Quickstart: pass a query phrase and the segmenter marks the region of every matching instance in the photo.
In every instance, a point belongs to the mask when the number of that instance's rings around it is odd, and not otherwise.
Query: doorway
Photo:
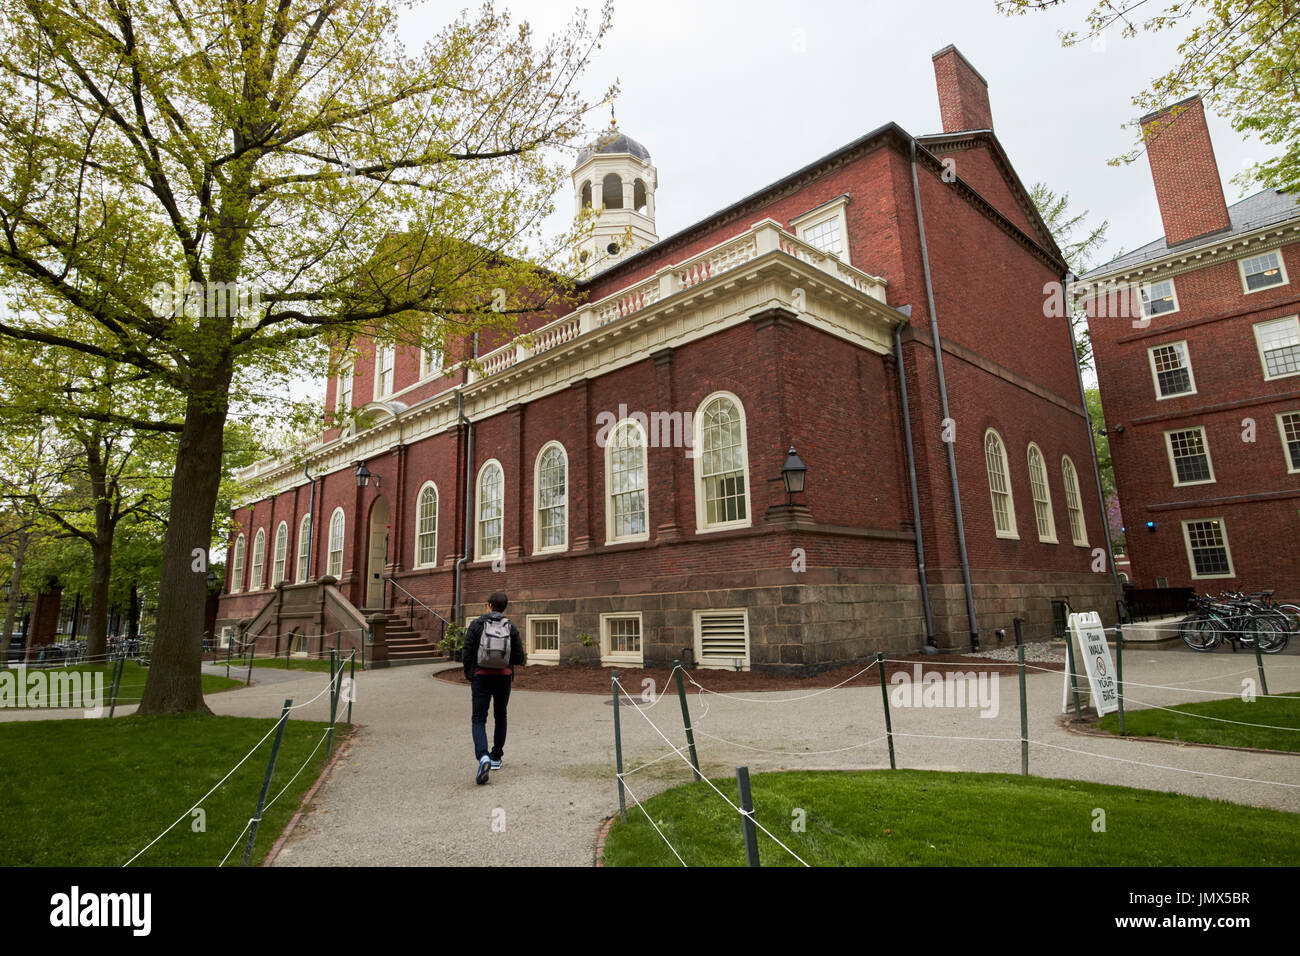
[[[369,538],[365,603],[367,608],[379,608],[384,606],[384,585],[383,574],[387,558],[389,525],[389,505],[386,498],[381,496],[377,498],[371,509],[369,527]]]

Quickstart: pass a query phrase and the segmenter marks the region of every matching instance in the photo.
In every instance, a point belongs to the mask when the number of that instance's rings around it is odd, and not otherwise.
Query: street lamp
[[[806,466],[792,444],[781,472],[781,476],[788,495],[792,497],[794,493],[803,493],[805,485]]]
[[[357,466],[355,474],[357,487],[362,488],[366,487],[369,483],[372,475],[365,462],[356,462]],[[374,476],[376,489],[380,488],[380,476]]]

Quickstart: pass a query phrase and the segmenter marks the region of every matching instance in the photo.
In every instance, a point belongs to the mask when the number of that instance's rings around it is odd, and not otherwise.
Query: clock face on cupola
[[[588,278],[658,241],[654,220],[657,173],[646,147],[618,129],[615,119],[611,116],[610,127],[579,153],[572,175],[575,194],[575,216],[582,216],[587,209],[594,218],[593,231],[580,246],[578,254],[580,278]]]

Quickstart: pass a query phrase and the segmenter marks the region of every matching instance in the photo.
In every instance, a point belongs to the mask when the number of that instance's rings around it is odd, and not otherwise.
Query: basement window
[[[601,614],[601,636],[602,664],[643,664],[642,629],[642,618],[640,613],[631,614]]]

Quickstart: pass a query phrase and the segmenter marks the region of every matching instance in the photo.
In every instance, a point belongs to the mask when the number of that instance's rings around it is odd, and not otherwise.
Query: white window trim
[[[343,414],[350,412],[355,404],[355,363],[349,363],[340,369],[337,376],[336,389],[336,400],[335,405],[336,413]],[[343,385],[345,379],[348,379],[348,401],[346,406],[343,401],[344,390]]]
[[[1158,401],[1189,397],[1197,394],[1197,388],[1190,358],[1190,349],[1185,339],[1171,342],[1166,342],[1148,347],[1148,357],[1155,396]],[[1158,348],[1182,345],[1189,381],[1191,387],[1189,391],[1162,396],[1160,388],[1157,369],[1155,364],[1154,353]]]
[[[997,436],[1001,450],[1001,457],[1007,488],[1007,506],[1010,529],[1005,531],[997,528],[996,505],[992,485],[987,467],[987,460],[985,456],[986,474],[986,482],[989,486],[991,513],[996,538],[1019,540],[1018,527],[1015,511],[1013,485],[1005,441],[996,429],[990,428],[985,432],[981,446],[981,454],[987,455],[986,447],[989,433]]]
[[[1082,540],[1076,539],[1073,533],[1073,525],[1071,521],[1071,535],[1073,545],[1080,547],[1088,547],[1088,540],[1086,522],[1086,512],[1077,467],[1069,455],[1062,455],[1062,475],[1063,487],[1066,491],[1067,521],[1069,517],[1069,503],[1068,484],[1065,479],[1065,465],[1068,461],[1070,468],[1070,473],[1074,475],[1075,494],[1079,503],[1080,529],[1082,533]]]
[[[1143,318],[1152,319],[1175,314],[1181,310],[1174,279],[1171,277],[1163,279],[1139,283],[1137,291],[1139,304]],[[1143,294],[1149,292],[1153,285],[1166,282],[1170,283],[1174,307],[1168,312],[1155,313],[1147,311],[1148,295]]]
[[[1286,465],[1288,474],[1295,474],[1300,473],[1300,466],[1292,463],[1283,420],[1285,415],[1295,415],[1300,416],[1300,408],[1276,413],[1275,418],[1277,424],[1279,436],[1283,447],[1283,458]]]
[[[337,507],[332,514],[327,529],[327,535],[326,574],[341,578],[343,570],[343,564],[346,547],[346,516],[342,507]],[[340,536],[340,546],[337,552],[333,550],[333,528],[337,518],[342,518],[342,532]],[[337,575],[332,569],[333,565],[333,556],[336,552],[339,556],[339,567]]]
[[[376,346],[375,351],[373,383],[375,401],[392,396],[395,392],[396,348],[393,344],[384,346]],[[389,389],[381,392],[381,386],[383,379],[383,367],[386,356],[391,361]]]
[[[415,516],[413,568],[435,568],[438,564],[438,543],[439,523],[441,516],[441,498],[435,482],[431,481],[426,481],[417,492],[415,503]],[[430,562],[422,562],[420,558],[422,550],[420,540],[421,511],[422,501],[425,491],[432,488],[435,499],[435,510],[433,531],[434,547],[434,560]]]
[[[697,407],[693,422],[693,468],[696,511],[696,534],[702,534],[752,527],[750,465],[748,450],[747,418],[743,404],[733,392],[721,390],[708,395]],[[745,483],[745,519],[709,524],[707,520],[707,504],[704,486],[702,447],[703,414],[708,405],[719,398],[724,398],[732,402],[739,414],[741,430],[742,469]]]
[[[1300,374],[1300,372],[1290,372],[1277,375],[1270,375],[1267,364],[1260,334],[1260,327],[1267,325],[1289,321],[1295,323],[1300,330],[1300,316],[1292,316],[1284,316],[1258,321],[1253,324],[1252,328],[1256,343],[1257,351],[1261,364],[1261,370],[1265,381],[1270,381],[1293,377]]]
[[[474,522],[475,562],[490,562],[504,554],[506,522],[505,517],[507,494],[504,468],[496,458],[485,461],[476,474],[474,488],[475,495]],[[485,554],[482,549],[482,478],[485,471],[494,464],[501,473],[501,542],[498,550]]]
[[[288,547],[289,539],[287,522],[282,520],[277,527],[273,552],[271,586],[274,587],[282,581],[287,581],[289,553]],[[281,556],[281,543],[283,539],[283,553]],[[280,537],[283,531],[283,538]]]
[[[298,527],[298,538],[296,550],[295,579],[297,583],[306,583],[308,570],[310,563],[310,555],[312,534],[310,525],[312,516],[306,513],[300,521]],[[306,529],[304,534],[304,525]]]
[[[553,440],[543,445],[535,458],[534,468],[533,523],[533,554],[549,554],[566,552],[569,547],[570,486],[569,475],[569,462],[567,451],[561,442]],[[565,495],[564,502],[564,544],[544,547],[540,545],[541,518],[540,499],[540,466],[544,455],[550,448],[558,448],[563,458]]]
[[[229,593],[234,594],[243,592],[245,564],[247,555],[245,535],[241,532],[237,537],[232,549],[231,570],[231,585]]]
[[[644,666],[644,653],[646,638],[642,612],[609,612],[600,614],[601,664],[625,664],[637,666]],[[638,622],[641,651],[635,655],[623,652],[615,654],[610,652],[610,635],[608,624],[611,620],[635,618]]]
[[[1167,457],[1171,471],[1171,476],[1174,487],[1184,487],[1216,483],[1216,479],[1208,439],[1208,435],[1204,426],[1192,426],[1164,431],[1164,442]],[[1200,430],[1202,442],[1205,451],[1207,467],[1210,473],[1210,478],[1197,481],[1183,482],[1179,481],[1173,453],[1171,435],[1188,431]]]
[[[839,259],[847,264],[851,264],[846,209],[850,197],[842,195],[814,209],[790,219],[790,228],[801,241],[809,241],[804,238],[807,231],[833,218],[839,218],[839,223],[842,251],[839,255]]]
[[[745,654],[742,660],[742,671],[751,670],[751,659],[752,649],[748,615],[748,608],[712,608],[710,609],[698,609],[693,612],[693,630],[694,654],[697,668],[705,668],[733,670],[733,665],[714,662],[705,663],[703,652],[702,620],[705,616],[721,614],[739,614],[743,616],[744,624]]]
[[[634,418],[629,417],[616,422],[608,434],[604,458],[604,492],[606,527],[606,545],[649,541],[650,523],[650,471],[648,439],[645,428]],[[640,533],[618,537],[614,537],[615,519],[611,477],[612,451],[615,446],[614,440],[625,424],[632,424],[641,435],[641,445],[644,457],[645,487],[645,530]]]
[[[1038,535],[1038,540],[1043,543],[1059,544],[1056,528],[1050,484],[1046,464],[1046,459],[1041,449],[1036,443],[1031,441],[1026,450],[1026,458],[1030,481],[1031,501],[1034,505],[1035,525]],[[1037,451],[1041,470],[1041,474],[1046,500],[1049,527],[1048,536],[1044,536],[1042,532],[1038,527],[1037,514],[1037,500],[1034,496],[1033,489],[1033,468],[1031,455],[1033,451]]]
[[[557,638],[559,629],[560,619],[559,615],[544,615],[526,615],[527,655],[528,664],[558,665],[560,658],[559,641],[555,650],[537,650],[535,646],[535,633],[534,626],[536,622],[545,621],[552,621],[556,622]]]
[[[1212,516],[1203,518],[1187,519],[1181,521],[1181,525],[1190,575],[1193,580],[1226,579],[1236,577],[1234,564],[1232,559],[1230,546],[1224,518],[1219,516]],[[1196,573],[1188,525],[1201,522],[1218,521],[1229,570],[1226,574],[1205,575]]]
[[[251,554],[250,567],[250,591],[257,591],[263,589],[263,578],[265,570],[266,546],[266,540],[265,529],[259,528],[254,538]]]
[[[1280,246],[1279,248],[1260,252],[1248,253],[1237,260],[1240,281],[1242,285],[1243,293],[1247,295],[1283,287],[1289,284],[1289,276],[1286,269],[1283,255]],[[1276,255],[1282,280],[1282,282],[1251,290],[1247,284],[1247,279],[1244,269],[1244,265],[1247,260],[1261,257],[1271,252]]]
[[[419,381],[423,382],[441,377],[444,373],[445,359],[441,349],[421,346],[419,350]],[[429,355],[436,357],[436,361],[429,363]],[[432,365],[432,368],[426,371],[426,365]]]

